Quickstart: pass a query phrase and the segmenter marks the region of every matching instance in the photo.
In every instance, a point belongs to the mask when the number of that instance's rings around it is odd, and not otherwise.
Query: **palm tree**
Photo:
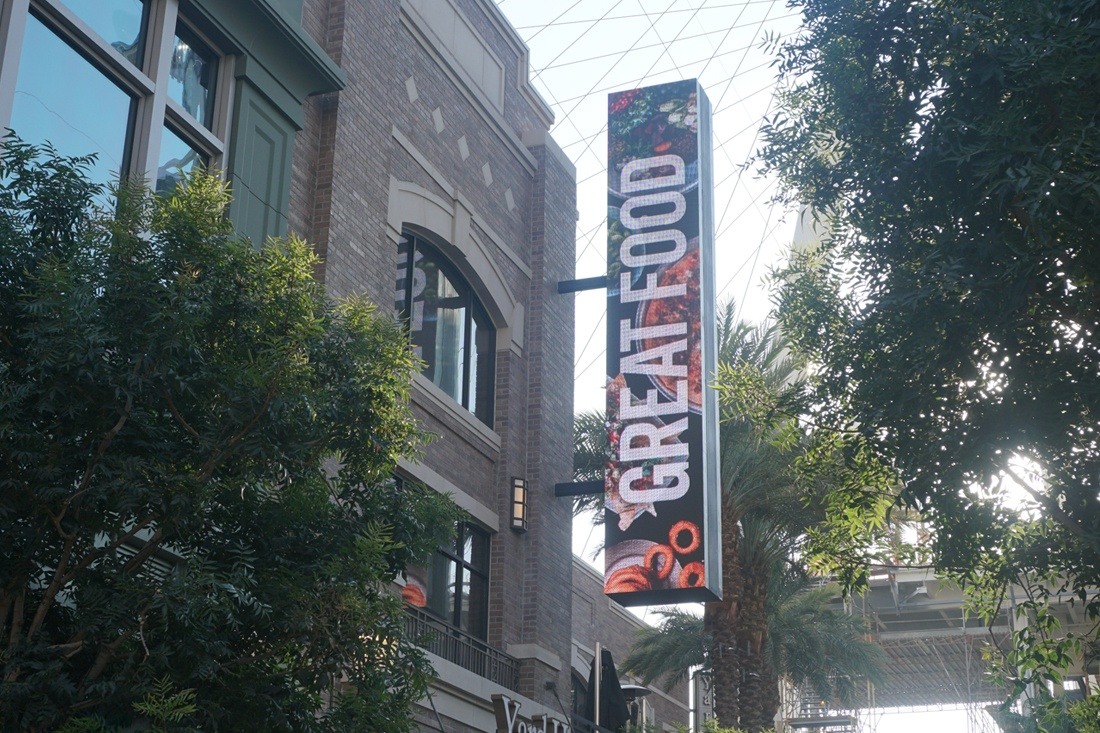
[[[706,604],[703,622],[714,689],[716,714],[722,725],[758,730],[769,726],[778,704],[777,678],[765,651],[769,627],[767,619],[770,579],[776,566],[782,566],[810,520],[795,486],[793,441],[799,430],[792,407],[801,379],[790,358],[786,344],[774,325],[754,326],[736,320],[734,305],[730,302],[719,315],[718,386],[722,398],[720,446],[722,507],[722,584],[724,601]],[[575,420],[575,480],[602,480],[609,449],[605,418],[597,413],[584,413]],[[580,498],[575,505],[578,510],[599,509],[603,496]]]
[[[773,593],[777,602],[769,614],[770,640],[768,654],[772,665],[789,682],[799,689],[810,691],[837,708],[851,708],[857,703],[859,681],[881,682],[888,658],[882,647],[866,638],[867,630],[863,619],[848,614],[835,603],[839,592],[836,585],[813,587],[803,573],[788,572],[778,577]]]
[[[721,724],[753,731],[769,727],[778,703],[778,687],[763,650],[768,636],[767,613],[769,578],[777,564],[785,561],[808,521],[794,486],[794,454],[779,438],[791,429],[792,420],[775,411],[775,406],[788,401],[798,392],[799,378],[784,341],[774,325],[754,326],[735,320],[733,303],[727,305],[719,318],[718,385],[721,397],[720,432],[723,550],[723,601],[705,604],[704,627],[712,643],[712,677],[716,716]]]
[[[785,570],[773,573],[767,613],[768,635],[765,645],[766,656],[775,675],[769,683],[777,690],[778,677],[800,689],[811,690],[818,696],[839,707],[847,707],[854,701],[857,683],[862,680],[879,681],[887,658],[880,646],[865,639],[864,620],[836,608],[837,587],[813,587],[806,575],[789,567]],[[632,651],[623,661],[623,669],[642,678],[645,683],[658,678],[670,685],[683,680],[691,668],[700,667],[714,674],[713,640],[705,632],[703,618],[678,609],[658,610],[663,619],[658,626],[640,630]],[[777,701],[768,718],[768,727],[778,706]]]
[[[574,481],[602,481],[604,477],[605,467],[611,452],[606,416],[598,412],[585,412],[576,415],[574,419]],[[595,523],[603,523],[602,510],[604,495],[600,493],[575,497],[573,507],[575,516],[587,511],[596,511]]]

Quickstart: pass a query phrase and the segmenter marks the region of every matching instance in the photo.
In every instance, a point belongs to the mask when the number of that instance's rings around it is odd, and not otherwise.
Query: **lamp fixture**
[[[528,528],[528,523],[527,512],[528,508],[526,479],[519,477],[512,477],[512,501],[511,526],[513,530],[519,533],[526,532]]]

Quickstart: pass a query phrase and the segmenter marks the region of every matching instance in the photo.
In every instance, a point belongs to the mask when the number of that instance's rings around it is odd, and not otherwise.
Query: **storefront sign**
[[[611,94],[609,99],[608,220],[607,410],[611,450],[606,473],[605,592],[622,605],[707,601],[720,597],[719,506],[716,393],[709,385],[715,370],[715,302],[713,248],[710,106],[695,79]]]
[[[524,719],[519,716],[520,703],[503,694],[495,693],[492,697],[497,726],[497,733],[570,733],[571,729],[568,723],[556,718],[542,714],[533,716],[529,719]]]

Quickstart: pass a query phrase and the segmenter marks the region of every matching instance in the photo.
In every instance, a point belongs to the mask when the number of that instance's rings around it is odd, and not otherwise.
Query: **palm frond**
[[[840,591],[834,586],[796,590],[798,585],[806,586],[806,579],[789,585],[790,595],[774,604],[770,617],[769,651],[774,667],[796,685],[810,688],[823,698],[844,705],[851,704],[859,681],[881,681],[886,663],[886,655],[880,646],[866,638],[867,630],[862,618],[848,614],[835,603]]]
[[[625,671],[638,676],[646,683],[662,677],[662,683],[670,687],[686,679],[691,668],[705,666],[708,641],[704,633],[703,618],[675,609],[657,611],[663,618],[658,626],[639,629],[635,643],[630,652],[621,665]]]
[[[606,417],[600,412],[590,411],[577,414],[574,418],[574,462],[573,477],[574,481],[602,481],[610,452],[610,445]],[[573,512],[575,516],[587,511],[596,511],[596,524],[603,522],[603,493],[574,497]]]

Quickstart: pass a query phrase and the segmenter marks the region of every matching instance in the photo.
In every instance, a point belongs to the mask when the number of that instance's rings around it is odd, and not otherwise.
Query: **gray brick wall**
[[[519,350],[502,343],[496,355],[495,429],[501,449],[489,451],[465,423],[419,399],[413,407],[426,428],[438,437],[425,448],[424,464],[500,515],[500,530],[491,541],[489,644],[531,654],[521,661],[520,694],[556,709],[557,704],[546,682],[568,691],[571,627],[571,516],[568,502],[553,497],[553,484],[569,480],[572,465],[573,299],[556,293],[556,282],[574,276],[575,185],[573,168],[545,145],[516,148],[519,139],[540,140],[547,121],[520,89],[520,51],[493,20],[491,0],[460,0],[456,3],[505,67],[503,131],[496,129],[434,49],[425,48],[402,14],[400,0],[304,0],[303,27],[341,66],[348,84],[340,93],[310,99],[294,153],[290,229],[310,239],[324,259],[322,274],[331,295],[364,294],[386,310],[392,310],[396,249],[387,226],[390,177],[414,184],[445,203],[458,198],[474,217],[474,229],[505,286],[522,307],[525,337]],[[511,477],[526,477],[530,489],[530,531],[520,535],[509,530]],[[561,660],[561,670],[536,659],[548,654]],[[394,129],[423,157],[418,159],[393,134]],[[410,101],[407,80],[412,78],[417,97]],[[514,255],[495,245],[490,232]],[[434,232],[444,240],[450,232]]]
[[[566,170],[545,147],[534,148],[540,167],[529,205],[533,213],[530,234],[533,276],[527,315],[530,362],[528,388],[527,435],[528,476],[532,490],[531,514],[533,523],[532,538],[540,551],[529,554],[525,563],[523,623],[523,635],[550,649],[560,648],[561,638],[570,638],[571,609],[564,592],[571,582],[571,513],[569,503],[553,496],[554,483],[571,480],[572,466],[573,364],[574,322],[573,298],[556,293],[557,282],[574,277],[575,190],[572,186],[572,170]],[[569,647],[560,654],[564,667],[554,679],[559,689],[568,689]],[[536,667],[523,671],[533,676],[549,675],[550,671]]]

